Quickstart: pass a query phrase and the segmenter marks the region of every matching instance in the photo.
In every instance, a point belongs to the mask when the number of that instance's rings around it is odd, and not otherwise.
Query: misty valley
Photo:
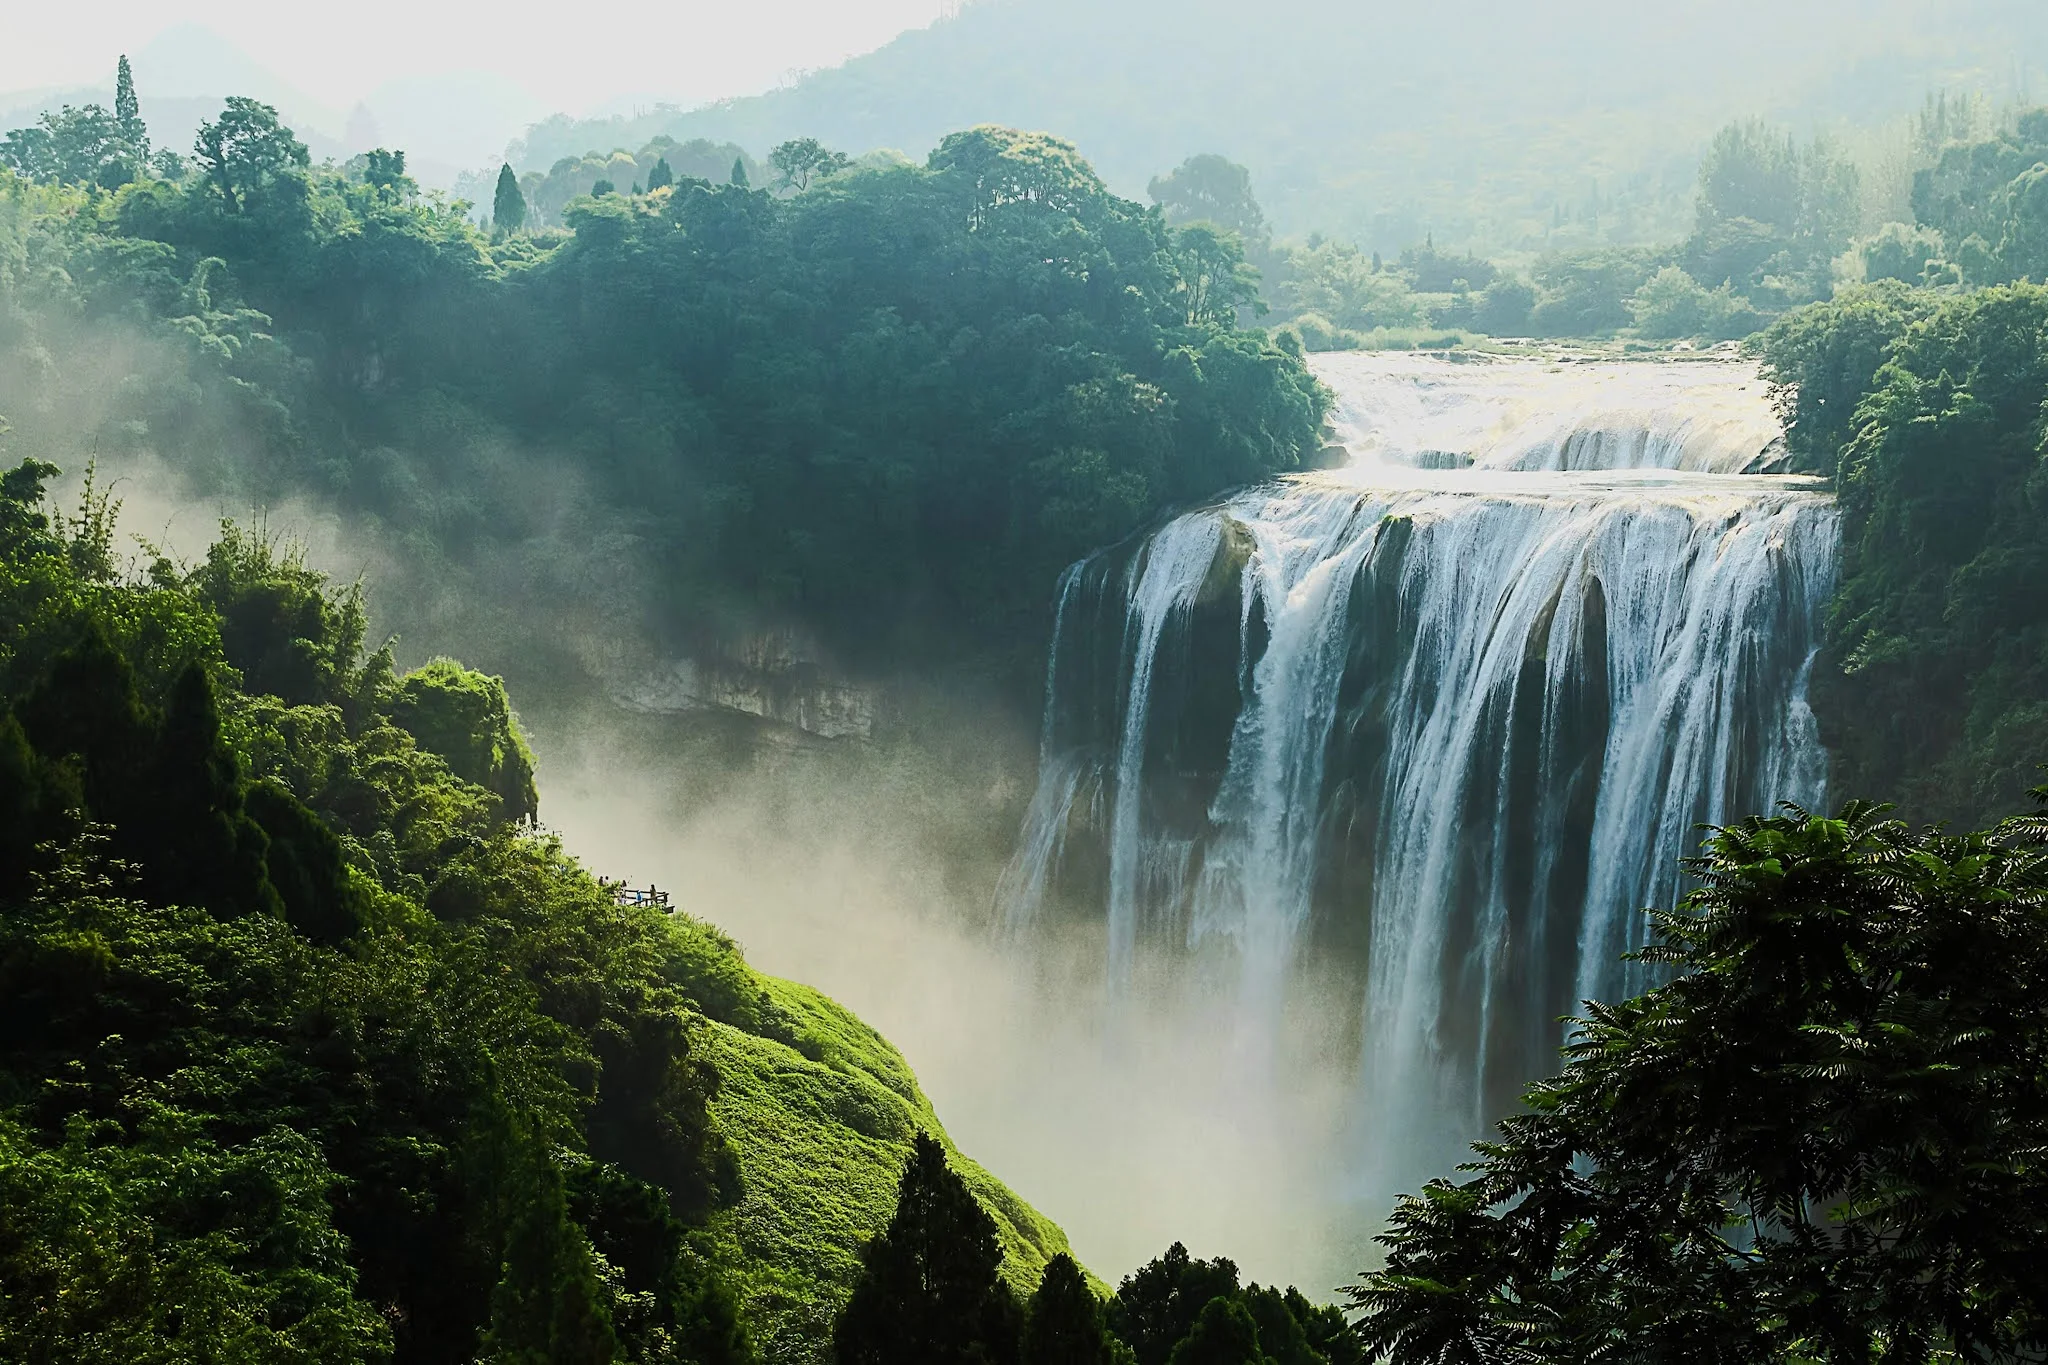
[[[1307,12],[1332,35],[1279,92],[1263,28],[1234,57],[1150,1],[974,0],[878,49],[753,96],[508,127],[504,157],[460,172],[295,124],[281,97],[152,98],[193,36],[118,58],[111,86],[38,93],[0,140],[0,1361],[762,1365],[1475,1365],[1479,1362],[2033,1362],[2048,1352],[2048,124],[2025,82],[2048,28],[2030,8],[1973,0],[1937,23],[1912,5],[1825,0],[1754,53],[1719,49],[1740,18],[1565,7],[1598,43],[1568,52],[1526,14],[1446,62],[1447,19]],[[1540,82],[1691,46],[1713,69],[1539,104]],[[1238,72],[1197,109],[1137,55]],[[1410,71],[1363,95],[1338,77],[1367,54]]]

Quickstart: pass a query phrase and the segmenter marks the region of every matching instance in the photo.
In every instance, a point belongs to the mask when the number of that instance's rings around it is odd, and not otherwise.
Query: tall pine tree
[[[116,136],[121,146],[121,154],[131,177],[138,175],[150,159],[150,147],[147,128],[141,116],[130,63],[124,53],[118,60],[114,111]]]
[[[1022,1346],[1022,1365],[1112,1365],[1112,1350],[1105,1326],[1103,1307],[1072,1257],[1060,1253],[1047,1262],[1040,1285],[1029,1302]]]
[[[665,157],[660,157],[650,171],[646,181],[646,189],[650,192],[658,189],[672,186],[674,182],[674,172]]]
[[[515,174],[509,164],[502,164],[494,192],[493,211],[493,230],[501,234],[518,232],[525,226],[527,205]]]
[[[898,1208],[890,1224],[865,1250],[863,1274],[834,1328],[838,1365],[1007,1365],[1016,1358],[1016,1304],[999,1278],[1002,1250],[993,1221],[947,1162],[943,1145],[920,1131],[900,1184]]]
[[[750,188],[750,180],[744,163],[744,159],[736,157],[730,174],[729,181],[731,185],[742,188]]]

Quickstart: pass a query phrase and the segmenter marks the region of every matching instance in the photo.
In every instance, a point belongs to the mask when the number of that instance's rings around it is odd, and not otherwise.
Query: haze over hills
[[[426,184],[448,188],[460,172],[494,160],[519,129],[547,112],[547,104],[513,80],[493,72],[451,70],[428,76],[399,76],[366,89],[351,107],[336,106],[250,56],[242,47],[206,26],[188,23],[170,27],[130,55],[142,98],[142,112],[156,145],[187,152],[200,122],[216,115],[227,95],[248,95],[275,107],[317,158],[342,159],[381,144],[405,148],[414,174]],[[0,129],[25,126],[46,110],[91,102],[112,105],[114,54],[109,54],[103,83],[0,94]]]
[[[1761,114],[1799,128],[1863,137],[1940,90],[1981,92],[1999,103],[2023,96],[2048,59],[2048,8],[2015,0],[1821,0],[1789,6],[1757,0],[1641,6],[1616,0],[1579,0],[1543,7],[1499,3],[1451,8],[1288,0],[1251,10],[1214,0],[987,0],[871,53],[772,93],[694,110],[593,122],[550,119],[524,140],[522,169],[545,169],[556,157],[643,143],[656,134],[734,141],[758,153],[788,137],[815,136],[850,153],[889,146],[919,157],[948,131],[986,121],[1051,131],[1072,140],[1116,189],[1130,195],[1192,153],[1217,152],[1246,164],[1277,231],[1320,231],[1395,250],[1426,235],[1494,251],[1676,237],[1688,229],[1697,154],[1718,125]]]
[[[1752,115],[1832,136],[1879,160],[1903,117],[1933,92],[1978,93],[2001,106],[2034,94],[2048,61],[2048,9],[2018,0],[1818,0],[1786,8],[1756,0],[1659,6],[1653,16],[1615,0],[1573,0],[1539,10],[1492,1],[1457,13],[1325,0],[1281,0],[1253,17],[1218,0],[983,0],[870,52],[765,93],[692,107],[688,89],[646,112],[595,118],[548,112],[548,101],[505,73],[453,70],[383,80],[347,106],[311,93],[206,26],[178,24],[132,54],[154,140],[181,150],[226,94],[249,94],[276,106],[319,157],[344,158],[377,145],[403,147],[423,185],[476,189],[502,154],[522,170],[545,170],[561,157],[640,147],[657,135],[737,143],[758,158],[787,137],[815,136],[848,153],[893,147],[918,159],[948,132],[984,121],[1045,130],[1072,140],[1118,191],[1140,197],[1148,180],[1196,152],[1218,152],[1248,166],[1274,229],[1285,237],[1321,232],[1389,253],[1432,235],[1449,245],[1502,253],[1672,240],[1689,229],[1697,156],[1717,126]],[[0,127],[24,126],[45,108],[111,99],[111,68],[105,85],[0,95]]]

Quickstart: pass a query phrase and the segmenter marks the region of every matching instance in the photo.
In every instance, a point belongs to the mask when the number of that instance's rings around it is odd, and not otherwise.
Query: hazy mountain
[[[369,91],[351,110],[341,110],[307,93],[251,57],[231,40],[201,25],[186,24],[169,28],[131,56],[143,112],[155,144],[187,152],[201,121],[216,116],[228,95],[247,95],[273,105],[318,158],[342,159],[377,145],[405,149],[414,174],[425,184],[447,188],[463,169],[498,160],[510,138],[548,111],[540,99],[508,79],[482,71],[455,71],[389,81]],[[112,103],[114,54],[109,55],[105,84],[0,95],[0,129],[25,126],[44,111],[66,104]]]
[[[760,153],[781,139],[811,134],[849,151],[892,146],[920,156],[947,131],[985,121],[1047,129],[1073,139],[1115,186],[1130,194],[1193,152],[1216,151],[1248,164],[1271,217],[1283,231],[1322,229],[1393,248],[1435,231],[1440,240],[1499,248],[1541,246],[1561,232],[1569,242],[1669,237],[1687,225],[1697,151],[1720,123],[1750,113],[1848,133],[1899,117],[1936,89],[1980,90],[2000,100],[2022,97],[2048,60],[2048,8],[2030,0],[1745,0],[1569,0],[1541,7],[1501,0],[1422,6],[1377,0],[1275,0],[1255,7],[1221,0],[983,0],[957,15],[783,90],[705,108],[583,123],[557,118],[532,130],[522,148],[529,167],[595,148],[637,145],[657,133],[734,140]]]

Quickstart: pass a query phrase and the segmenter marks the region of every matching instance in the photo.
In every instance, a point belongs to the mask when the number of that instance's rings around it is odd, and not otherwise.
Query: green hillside
[[[718,1245],[771,1359],[821,1333],[858,1272],[860,1245],[886,1225],[896,1206],[898,1176],[918,1130],[944,1137],[944,1129],[902,1057],[884,1038],[834,1002],[810,988],[771,978],[755,978],[777,1011],[795,1026],[790,1043],[714,1023],[705,1053],[722,1078],[712,1110],[737,1155],[744,1194],[713,1226]],[[1005,1254],[1003,1279],[1023,1298],[1036,1288],[1047,1260],[1069,1249],[1061,1231],[984,1170],[956,1153],[953,1164],[996,1220]]]
[[[501,683],[444,660],[398,677],[387,651],[366,651],[361,592],[333,587],[280,547],[231,526],[199,565],[117,557],[112,504],[89,489],[76,517],[52,512],[42,493],[54,467],[29,460],[0,477],[0,1286],[0,1359],[82,1361],[742,1362],[820,1360],[869,1240],[888,1223],[915,1136],[944,1130],[899,1052],[816,991],[754,974],[731,939],[688,915],[621,900],[535,824],[532,762]],[[953,1163],[997,1223],[1007,1284],[1027,1294],[1066,1238],[989,1174],[957,1155]]]

